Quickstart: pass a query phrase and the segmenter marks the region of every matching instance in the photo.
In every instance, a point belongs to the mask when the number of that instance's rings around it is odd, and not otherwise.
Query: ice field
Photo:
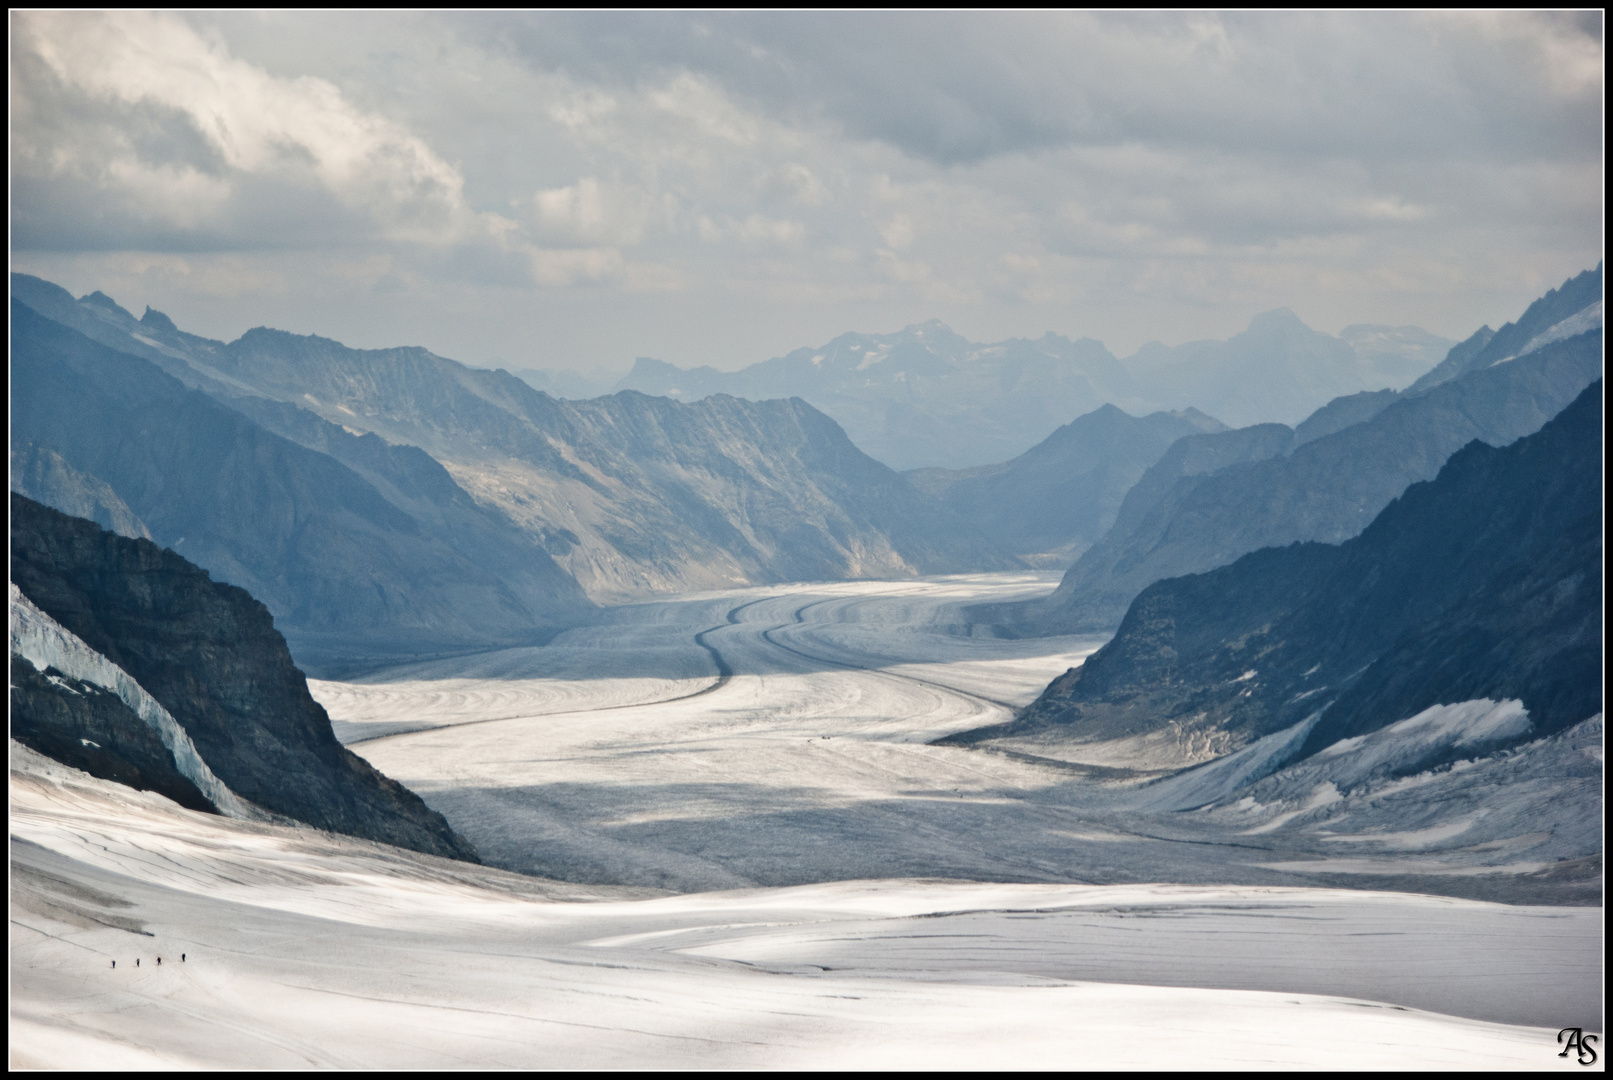
[[[940,736],[1008,719],[1053,679],[1102,644],[1103,638],[1000,639],[970,635],[961,607],[1050,591],[1056,574],[992,574],[921,580],[762,587],[613,609],[607,623],[565,633],[549,645],[396,668],[353,682],[312,682],[344,742],[425,798],[495,866],[570,880],[690,891],[889,877],[939,877],[1012,882],[1336,885],[1340,874],[1369,874],[1361,885],[1516,900],[1529,894],[1492,875],[1533,874],[1601,849],[1601,722],[1460,771],[1413,775],[1344,800],[1331,784],[1355,785],[1370,770],[1373,747],[1261,783],[1262,798],[1216,814],[1172,813],[1222,797],[1215,765],[1146,789],[1153,752],[1133,738],[1069,748],[1026,741],[994,749],[926,745]],[[1510,708],[1480,704],[1454,711],[1478,724]]]
[[[1562,1026],[1601,1031],[1601,908],[1508,905],[1402,890],[1339,889],[1312,868],[1358,854],[1347,833],[1317,844],[1243,804],[1194,823],[1136,809],[1140,772],[1085,767],[1023,754],[925,745],[937,736],[1005,719],[1102,639],[1001,640],[967,635],[957,605],[1047,591],[1053,578],[1027,574],[757,588],[618,609],[544,647],[424,663],[313,687],[344,741],[439,808],[491,865],[479,868],[313,831],[191,813],[159,797],[90,778],[11,744],[11,1064],[16,1067],[197,1067],[1578,1068],[1553,1041]],[[1404,834],[1373,833],[1366,873],[1415,857],[1424,881],[1471,881],[1485,859],[1533,867],[1518,844],[1451,848],[1462,828],[1438,824]],[[1545,751],[1508,758],[1506,783],[1562,769]],[[1549,753],[1600,756],[1600,723]]]
[[[886,880],[650,897],[639,890],[566,886],[315,832],[208,816],[58,766],[13,743],[10,1064],[14,1067],[381,1067],[1346,1068],[1574,1068],[1552,1042],[1599,983],[1599,910],[1521,908],[1444,898],[1316,889],[1015,885]]]

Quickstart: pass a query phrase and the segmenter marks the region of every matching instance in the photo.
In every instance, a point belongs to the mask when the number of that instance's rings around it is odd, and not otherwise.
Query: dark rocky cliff
[[[211,813],[218,811],[194,783],[176,768],[173,757],[154,729],[110,690],[63,674],[51,666],[42,671],[15,653],[11,658],[9,699],[11,737],[42,754],[97,777],[111,780],[139,790],[152,790],[190,809]]]
[[[1431,706],[1481,698],[1521,700],[1529,712],[1532,738],[1560,731],[1601,711],[1601,383],[1599,379],[1539,432],[1500,449],[1475,441],[1453,456],[1434,480],[1413,485],[1359,536],[1340,545],[1308,543],[1256,551],[1219,570],[1157,582],[1135,599],[1113,641],[1059,679],[1013,724],[980,730],[955,741],[1057,730],[1074,739],[1109,739],[1176,726],[1201,732],[1230,734],[1233,747],[1288,728],[1321,711],[1296,758],[1397,722]]]
[[[12,493],[11,498],[11,579],[36,606],[121,668],[174,716],[216,776],[236,793],[266,809],[316,827],[448,857],[476,860],[475,851],[418,797],[337,743],[325,710],[312,697],[267,609],[243,589],[211,580],[205,571],[149,541],[125,538]],[[43,716],[33,726],[50,725]]]

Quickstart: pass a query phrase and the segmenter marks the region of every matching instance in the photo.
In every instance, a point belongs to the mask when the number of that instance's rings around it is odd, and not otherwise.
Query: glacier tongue
[[[155,730],[171,754],[178,771],[193,782],[203,795],[224,815],[251,820],[269,820],[274,817],[233,793],[211,770],[199,754],[187,733],[164,707],[120,667],[95,650],[32,603],[14,582],[9,585],[11,652],[24,658],[41,671],[51,666],[70,677],[98,685],[116,694],[126,705]]]

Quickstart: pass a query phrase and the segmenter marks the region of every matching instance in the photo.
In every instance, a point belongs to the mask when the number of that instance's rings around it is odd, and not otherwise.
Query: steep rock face
[[[504,372],[473,370],[420,349],[353,350],[326,339],[259,329],[226,346],[210,347],[199,361],[216,377],[318,414],[330,423],[419,447],[445,466],[456,483],[521,526],[597,598],[617,599],[664,591],[772,581],[936,573],[1017,566],[1011,555],[945,508],[857,449],[835,423],[800,400],[751,402],[721,396],[687,404],[626,392],[587,401],[558,401]],[[243,400],[238,406],[306,445],[331,445],[306,425],[275,422],[262,405]],[[154,335],[176,348],[194,344]]]
[[[387,778],[336,742],[326,711],[314,701],[267,609],[242,589],[212,581],[204,570],[148,541],[123,538],[12,493],[11,498],[11,579],[36,606],[138,682],[182,727],[209,768],[233,792],[270,811],[322,828],[440,855],[475,860],[475,852],[414,794]],[[113,724],[116,718],[80,718],[71,722]],[[70,738],[69,726],[49,728]]]
[[[907,474],[913,484],[937,496],[959,515],[988,529],[1015,553],[1051,565],[1066,565],[1112,526],[1124,495],[1174,442],[1188,435],[1225,431],[1225,426],[1198,411],[1160,412],[1136,419],[1113,405],[1106,405],[1062,427],[1027,452],[1009,462],[966,470],[926,469]]]
[[[193,391],[133,354],[110,350],[14,301],[12,329],[13,446],[45,440],[70,467],[108,487],[157,540],[264,599],[307,662],[357,653],[375,656],[542,641],[590,609],[577,586],[532,539],[469,499],[434,462],[395,463],[409,451],[334,438],[345,456],[376,459],[370,475],[389,474],[396,503],[338,458],[277,436],[203,392]],[[78,502],[63,498],[62,509],[82,509]],[[415,488],[406,499],[397,493],[412,482]],[[462,513],[449,513],[457,499]]]
[[[1431,478],[1454,450],[1476,438],[1496,446],[1533,432],[1601,374],[1602,334],[1597,331],[1548,345],[1532,354],[1472,372],[1416,396],[1403,396],[1360,422],[1301,444],[1285,429],[1193,437],[1203,449],[1224,449],[1223,458],[1245,458],[1186,475],[1169,453],[1128,493],[1112,529],[1073,565],[1051,598],[995,617],[1033,633],[1097,632],[1115,626],[1134,597],[1155,580],[1212,569],[1256,549],[1310,540],[1335,543],[1356,535],[1410,483]]]
[[[68,675],[49,665],[43,671],[13,652],[10,673],[10,731],[13,738],[37,752],[101,778],[114,781],[139,790],[152,790],[189,809],[215,814],[217,810],[190,779],[177,770],[171,754],[156,732],[111,690]]]
[[[1265,771],[1451,703],[1520,701],[1528,719],[1496,728],[1513,741],[1552,734],[1601,712],[1601,390],[1600,379],[1540,431],[1499,450],[1476,440],[1451,458],[1433,481],[1413,485],[1357,537],[1339,545],[1309,543],[1256,551],[1219,570],[1157,582],[1135,599],[1113,641],[1060,678],[1012,725],[977,731],[962,741],[1031,734],[1077,741],[1115,740],[1170,729],[1192,735],[1220,755],[1286,733],[1261,764]]]

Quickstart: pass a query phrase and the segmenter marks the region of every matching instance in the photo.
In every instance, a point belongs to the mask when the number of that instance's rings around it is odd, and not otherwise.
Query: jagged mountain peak
[[[1526,351],[1550,343],[1549,331],[1603,299],[1603,265],[1600,261],[1594,269],[1583,271],[1531,303],[1517,321],[1508,323],[1490,334],[1487,326],[1474,336],[1452,348],[1446,358],[1406,389],[1408,394],[1418,394],[1465,374],[1520,355]],[[1576,332],[1584,332],[1594,328],[1588,323]],[[1595,326],[1600,326],[1599,308]]]
[[[149,329],[175,334],[180,333],[178,327],[168,315],[147,305],[140,321],[141,325]]]
[[[136,321],[130,312],[119,305],[110,297],[103,292],[98,290],[79,298],[80,302],[107,310],[125,318],[131,322]]]

